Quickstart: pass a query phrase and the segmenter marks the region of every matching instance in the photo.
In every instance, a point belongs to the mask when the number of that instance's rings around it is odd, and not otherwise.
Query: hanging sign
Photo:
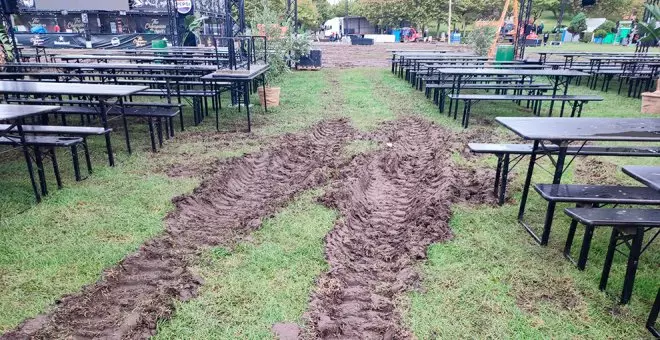
[[[192,5],[192,0],[176,0],[176,4],[177,12],[184,15],[190,13],[192,9],[193,3]]]

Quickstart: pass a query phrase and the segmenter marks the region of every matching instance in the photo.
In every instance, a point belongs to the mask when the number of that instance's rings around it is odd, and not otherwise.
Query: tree
[[[585,30],[587,29],[586,18],[586,17],[585,13],[581,12],[580,12],[572,18],[570,24],[567,29],[569,33],[575,34],[579,34]]]
[[[304,29],[310,29],[315,30],[319,25],[320,20],[320,16],[317,8],[315,4],[312,0],[298,0],[297,4],[298,12],[298,24]]]
[[[557,13],[560,9],[561,4],[561,0],[533,0],[532,13],[534,21],[535,20],[542,16],[543,12],[547,11],[551,11],[555,17],[558,17]]]
[[[319,14],[319,20],[320,24],[321,24],[325,23],[328,19],[332,18],[331,15],[331,7],[330,3],[326,0],[313,0]]]
[[[660,41],[660,29],[657,22],[660,17],[660,7],[657,5],[653,5],[645,4],[646,9],[650,12],[651,15],[648,24],[641,21],[638,24],[638,29],[641,36],[642,36],[641,41],[648,44],[654,42]]]

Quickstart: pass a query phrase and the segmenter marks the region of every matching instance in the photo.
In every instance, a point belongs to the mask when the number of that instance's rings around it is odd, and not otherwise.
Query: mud
[[[594,157],[584,157],[576,159],[576,165],[574,173],[575,181],[576,183],[593,185],[621,185],[620,181],[617,179],[616,174],[618,170],[616,165],[605,160],[600,160]]]
[[[522,310],[528,313],[534,314],[538,314],[539,310],[543,304],[550,304],[555,306],[560,309],[578,312],[583,312],[584,316],[588,314],[585,302],[583,300],[582,295],[578,292],[572,279],[568,278],[552,278],[548,280],[530,279],[532,278],[514,282],[513,289],[517,306]]]
[[[451,160],[456,136],[449,131],[419,118],[405,118],[385,124],[379,134],[385,145],[381,150],[354,158],[321,201],[338,210],[341,216],[334,228],[326,237],[326,257],[331,269],[319,279],[306,318],[313,338],[330,339],[408,339],[412,335],[403,326],[394,301],[399,295],[417,286],[419,278],[414,265],[426,257],[426,249],[432,243],[449,239],[453,235],[447,224],[451,216],[451,204],[461,202],[492,202],[491,185],[495,173],[491,171],[461,170]]]
[[[368,67],[389,68],[392,55],[388,50],[430,50],[439,49],[450,50],[453,52],[463,52],[470,49],[464,45],[449,45],[442,43],[438,44],[434,43],[381,43],[368,46],[364,46],[350,45],[350,43],[325,42],[323,43],[314,43],[313,48],[322,50],[322,63],[324,68],[347,68]]]
[[[175,199],[176,210],[166,218],[166,233],[144,244],[138,251],[107,271],[99,282],[84,288],[80,293],[68,296],[59,301],[52,312],[27,321],[14,330],[3,335],[1,339],[54,338],[83,338],[130,339],[147,338],[154,334],[157,321],[171,316],[173,300],[186,300],[195,296],[202,282],[189,271],[188,266],[206,246],[231,245],[261,226],[261,218],[270,216],[300,192],[325,182],[338,166],[342,148],[351,137],[353,131],[347,120],[335,120],[321,123],[303,134],[284,136],[282,145],[218,164],[215,174],[206,180],[192,194]]]

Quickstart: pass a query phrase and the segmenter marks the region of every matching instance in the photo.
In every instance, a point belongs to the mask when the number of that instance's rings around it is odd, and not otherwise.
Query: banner
[[[132,49],[150,47],[153,40],[162,40],[168,36],[161,34],[124,34],[122,35],[92,35],[91,39],[93,48],[108,49]]]
[[[150,47],[153,40],[163,40],[167,35],[159,34],[123,34],[119,35],[91,35],[92,48],[109,49],[132,49]],[[86,48],[86,40],[82,34],[19,34],[15,34],[18,44],[27,47],[35,46],[50,48],[67,48],[71,49]]]
[[[85,48],[85,37],[81,34],[28,34],[16,33],[15,36],[18,44],[27,47],[36,46],[50,48]]]

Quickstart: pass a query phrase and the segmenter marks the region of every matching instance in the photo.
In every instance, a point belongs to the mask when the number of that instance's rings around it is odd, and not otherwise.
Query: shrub
[[[616,33],[616,23],[610,20],[607,20],[601,24],[597,29],[598,30],[603,30],[607,33]]]
[[[480,56],[484,56],[488,54],[490,48],[494,40],[496,32],[496,28],[491,26],[481,26],[483,27],[478,27],[471,31],[466,40],[467,43],[470,44],[476,54]]]
[[[567,29],[570,33],[575,34],[579,34],[585,30],[587,29],[586,19],[586,15],[584,13],[580,12],[572,18],[570,24]]]
[[[253,17],[252,28],[259,31],[259,34],[267,37],[267,59],[270,67],[266,75],[267,83],[275,83],[284,75],[290,71],[289,65],[298,62],[301,56],[309,54],[311,45],[309,37],[305,34],[301,34],[297,35],[293,34],[293,23],[289,20],[282,20],[276,11],[270,7],[268,1],[263,0],[261,8],[257,10]],[[264,53],[262,44],[256,44],[255,49],[257,54],[261,55]]]
[[[592,40],[594,36],[594,33],[589,32],[585,32],[581,34],[580,35],[579,41],[585,43],[590,43]]]
[[[595,38],[605,38],[607,36],[608,32],[606,30],[602,29],[596,29],[593,34]]]

